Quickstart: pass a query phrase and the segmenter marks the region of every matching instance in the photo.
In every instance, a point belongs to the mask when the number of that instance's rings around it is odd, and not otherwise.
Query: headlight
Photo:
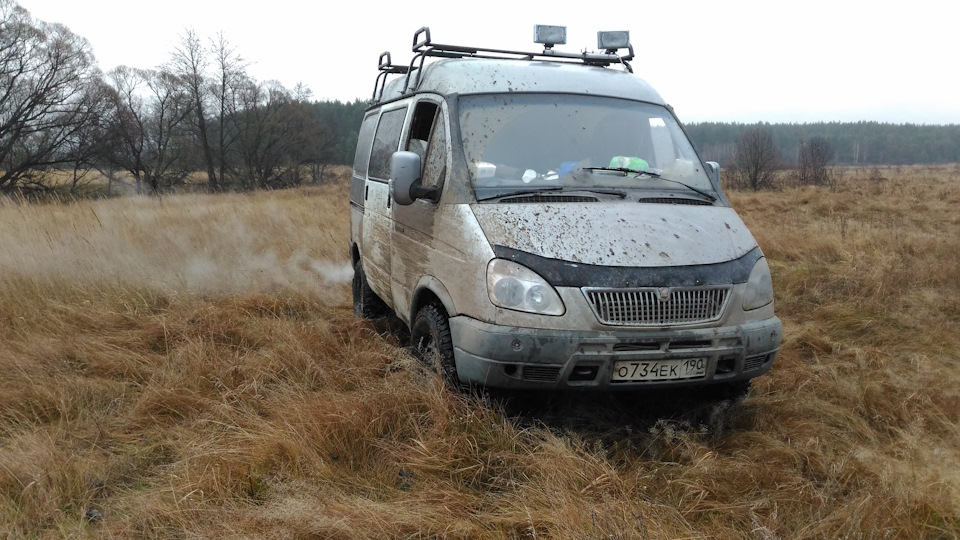
[[[531,270],[517,263],[503,259],[494,259],[487,266],[487,286],[489,298],[494,305],[513,310],[549,315],[564,315],[565,307],[555,289],[540,276]]]
[[[743,309],[746,311],[753,310],[767,305],[774,301],[771,274],[765,258],[761,258],[757,262],[751,272],[749,279],[748,279],[743,301]]]

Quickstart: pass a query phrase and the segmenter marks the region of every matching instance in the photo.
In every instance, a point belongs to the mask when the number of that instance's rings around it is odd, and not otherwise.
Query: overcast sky
[[[634,72],[651,83],[674,108],[681,121],[798,122],[871,120],[899,123],[960,124],[960,72],[958,68],[960,3],[955,0],[915,0],[908,2],[821,0],[778,2],[657,0],[653,1],[532,2],[492,0],[465,2],[346,1],[337,3],[276,0],[241,2],[234,0],[18,0],[37,19],[64,24],[89,41],[102,69],[123,65],[151,69],[167,61],[179,38],[189,27],[206,40],[221,32],[250,64],[249,72],[260,81],[276,79],[289,88],[303,81],[317,99],[362,100],[371,96],[379,53],[389,50],[395,63],[408,63],[414,31],[428,25],[435,43],[540,51],[532,42],[533,24],[567,25],[567,45],[557,49],[573,52],[596,49],[596,30],[629,30],[636,54]]]

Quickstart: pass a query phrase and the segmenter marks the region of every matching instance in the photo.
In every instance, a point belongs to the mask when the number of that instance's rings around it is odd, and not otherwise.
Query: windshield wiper
[[[626,198],[627,193],[622,190],[586,187],[564,186],[547,186],[549,187],[531,188],[513,191],[482,199],[480,200],[499,199],[506,198],[514,196],[521,195],[545,192],[553,192],[557,191],[572,192],[580,191],[599,194],[615,196],[621,199]]]
[[[564,189],[563,186],[544,186],[540,187],[533,187],[511,191],[503,193],[498,193],[489,197],[485,197],[481,200],[499,199],[514,196],[545,192],[560,191]]]
[[[627,194],[625,191],[613,189],[594,188],[584,187],[572,187],[568,186],[564,191],[587,191],[585,192],[600,194],[616,196],[622,199],[626,198]]]
[[[659,178],[660,174],[656,172],[639,170],[623,167],[583,167],[584,170],[618,172],[624,173],[624,175],[631,174],[643,174]]]
[[[716,202],[717,198],[709,193],[698,188],[692,186],[680,181],[668,178],[661,177],[660,175],[657,175],[658,178],[664,181],[671,182],[680,185],[701,195],[705,197],[712,202]]]
[[[705,197],[712,202],[716,202],[717,198],[709,193],[700,189],[680,181],[668,178],[662,177],[660,173],[652,171],[640,171],[628,168],[596,167],[584,167],[585,170],[607,171],[624,173],[624,177],[628,174],[646,175],[655,178],[680,185]]]

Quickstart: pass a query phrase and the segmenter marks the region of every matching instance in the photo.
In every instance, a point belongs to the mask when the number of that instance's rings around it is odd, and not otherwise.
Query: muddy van
[[[627,32],[599,32],[597,52],[565,53],[554,48],[565,43],[565,27],[536,26],[534,35],[543,52],[524,52],[432,43],[428,27],[415,32],[410,63],[393,64],[389,52],[380,55],[372,105],[366,112],[359,134],[350,195],[354,311],[364,319],[393,314],[409,328],[412,349],[421,359],[433,361],[450,384],[520,389],[575,389],[624,390],[705,385],[744,390],[751,379],[770,371],[781,341],[782,325],[776,316],[769,268],[760,248],[721,190],[719,165],[702,161],[671,109],[651,86],[632,73],[633,50]]]

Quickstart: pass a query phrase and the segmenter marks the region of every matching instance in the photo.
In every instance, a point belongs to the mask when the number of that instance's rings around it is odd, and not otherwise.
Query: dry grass
[[[851,171],[837,190],[805,188],[729,194],[771,261],[786,341],[772,373],[757,380],[748,399],[695,413],[655,404],[664,394],[637,400],[553,400],[531,407],[450,394],[375,326],[354,320],[349,302],[346,185],[261,194],[129,199],[47,206],[0,205],[0,522],[0,535],[15,537],[552,538],[953,538],[960,536],[960,277],[960,167],[883,170],[884,180]]]

